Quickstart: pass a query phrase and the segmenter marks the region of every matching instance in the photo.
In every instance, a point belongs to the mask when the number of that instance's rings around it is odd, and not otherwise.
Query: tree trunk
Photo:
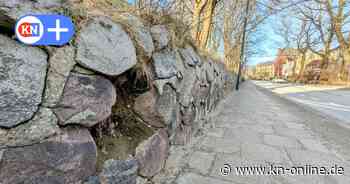
[[[330,54],[326,51],[322,57],[322,59],[320,69],[321,69],[320,74],[320,79],[318,80],[322,81],[320,80],[324,81],[328,81],[329,79],[328,71],[327,71],[329,59],[330,58]]]
[[[208,0],[195,0],[194,9],[192,19],[192,36],[193,40],[197,42],[198,43],[200,32],[201,20],[201,16],[206,5]]]
[[[344,49],[341,50],[342,56],[342,61],[340,69],[341,80],[345,81],[348,80],[348,76],[346,76],[350,74],[347,74],[347,66],[350,66],[350,49],[348,49],[342,50]]]
[[[305,62],[306,58],[306,52],[302,52],[301,65],[298,77],[298,79],[296,80],[301,81],[299,80],[303,81],[304,79]]]
[[[200,32],[198,41],[199,43],[200,48],[202,48],[202,49],[206,48],[210,32],[212,27],[212,23],[214,11],[216,4],[216,0],[207,0],[206,6],[204,7],[203,16],[203,24],[202,29]]]

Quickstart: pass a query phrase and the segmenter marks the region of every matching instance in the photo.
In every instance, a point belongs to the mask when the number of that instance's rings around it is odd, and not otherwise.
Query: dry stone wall
[[[169,147],[175,144],[185,145],[191,140],[191,136],[201,127],[201,123],[208,113],[213,111],[226,92],[232,90],[233,77],[226,72],[223,64],[199,55],[191,45],[180,48],[170,46],[170,35],[166,25],[146,26],[141,19],[136,16],[126,13],[118,15],[117,20],[106,16],[91,16],[77,33],[73,42],[67,46],[38,48],[24,45],[11,37],[12,32],[0,32],[0,184],[34,183],[39,184],[95,183],[110,184],[133,184],[137,181],[150,179],[162,169],[167,158]],[[121,126],[114,117],[118,117],[127,127],[138,127],[126,116],[131,116],[144,126],[151,130],[151,135],[138,143],[131,153],[130,158],[119,160],[108,159],[97,172],[96,165],[101,150],[96,145],[96,129],[107,130],[98,133],[112,132]],[[59,12],[63,6],[62,1],[8,1],[0,0],[0,28],[8,28],[14,25],[15,19],[28,12]],[[137,135],[128,137],[136,140]]]

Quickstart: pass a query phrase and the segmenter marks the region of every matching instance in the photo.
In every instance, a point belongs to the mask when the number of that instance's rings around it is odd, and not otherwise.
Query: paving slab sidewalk
[[[153,179],[154,183],[165,184],[292,184],[350,184],[350,131],[332,123],[337,120],[327,118],[314,113],[292,102],[286,100],[260,88],[246,81],[239,92],[234,92],[223,101],[217,111],[209,119],[201,134],[193,139],[192,144],[182,147],[173,147],[164,171]],[[330,170],[333,166],[342,175],[296,175],[296,167],[306,170],[313,165],[319,169],[323,167]],[[236,167],[251,167],[249,166],[265,167],[264,174],[239,174]],[[279,171],[273,170],[274,165],[280,167]]]

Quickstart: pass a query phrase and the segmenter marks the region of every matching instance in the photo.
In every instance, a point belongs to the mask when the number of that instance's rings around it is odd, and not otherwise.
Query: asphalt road
[[[295,84],[278,84],[267,81],[252,81],[257,85],[264,88],[271,90],[271,91],[289,99],[296,102],[312,108],[318,111],[322,114],[341,120],[342,124],[340,125],[350,128],[350,88],[346,88],[326,86],[299,85]]]

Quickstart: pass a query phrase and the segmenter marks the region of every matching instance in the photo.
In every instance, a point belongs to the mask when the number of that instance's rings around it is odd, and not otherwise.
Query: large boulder
[[[136,184],[138,165],[137,161],[133,159],[131,160],[115,160],[111,159],[106,161],[105,161],[103,170],[102,171],[99,175],[100,181],[101,184]]]
[[[172,54],[176,54],[172,56],[176,58],[176,65],[175,63],[176,71],[177,69],[176,75],[166,79],[160,79],[154,80],[154,84],[158,91],[160,95],[162,95],[164,86],[168,84],[169,85],[177,92],[181,91],[180,90],[179,88],[182,86],[181,83],[182,80],[183,82],[184,74],[186,73],[186,69],[179,53],[176,49],[175,51],[171,52]],[[155,64],[154,65],[155,67]]]
[[[215,76],[214,75],[214,69],[213,65],[214,65],[213,61],[209,60],[203,64],[203,68],[205,71],[206,79],[210,84],[213,81]]]
[[[0,148],[24,146],[31,145],[42,141],[48,138],[60,133],[60,129],[57,124],[57,118],[51,110],[47,108],[42,108],[35,114],[34,118],[29,121],[14,128],[8,129],[0,129]]]
[[[66,84],[63,94],[62,99],[54,110],[59,120],[59,124],[63,125],[72,124],[79,124],[88,127],[94,126],[96,124],[104,120],[111,115],[111,110],[116,101],[116,92],[114,87],[112,83],[108,80],[101,76],[93,75],[88,75],[73,73],[72,72]]]
[[[177,52],[173,50],[164,50],[153,54],[152,59],[153,57],[153,66],[155,71],[156,79],[169,79],[175,76],[179,79],[182,79],[182,74],[185,69],[183,62]]]
[[[25,46],[7,37],[0,35],[0,110],[0,127],[10,128],[19,124],[32,118],[42,100],[42,96],[44,87],[47,65],[47,55],[39,48]]]
[[[12,29],[15,24],[16,20],[22,16],[27,14],[29,13],[34,14],[59,12],[62,7],[62,0],[34,0],[36,1],[30,0],[0,0],[0,26],[4,26]]]
[[[197,82],[195,84],[192,90],[192,95],[194,98],[194,102],[196,109],[196,120],[199,120],[205,116],[207,112],[206,110],[207,108],[206,107],[207,99],[210,98],[211,98],[210,93],[210,82],[209,84],[206,77],[206,73],[203,63],[202,67],[196,67]]]
[[[176,93],[169,84],[165,84],[162,89],[162,94],[157,93],[157,91],[152,86],[151,90],[138,96],[135,100],[134,106],[133,108],[135,112],[139,115],[141,119],[147,123],[147,124],[157,128],[162,128],[171,125],[175,123],[176,119],[177,100]]]
[[[198,80],[196,76],[196,72],[195,68],[191,67],[190,67],[185,70],[183,75],[183,79],[180,85],[178,90],[179,94],[179,102],[182,106],[187,107],[188,107],[193,103],[194,99],[193,94],[192,92],[195,85]]]
[[[133,109],[140,117],[144,122],[153,127],[160,128],[162,128],[166,126],[164,120],[162,116],[159,112],[157,107],[157,103],[158,95],[155,89],[151,88],[148,92],[141,94],[135,98]]]
[[[136,149],[136,153],[135,156],[139,163],[139,174],[144,177],[150,178],[159,173],[162,169],[168,156],[169,148],[169,142],[168,135],[165,129],[159,129],[155,134],[145,141],[140,144]]]
[[[0,180],[2,184],[13,184],[17,183],[30,184],[35,183],[60,184],[75,183],[79,181],[84,180],[95,172],[97,155],[96,146],[92,137],[87,129],[71,128],[69,129],[64,129],[62,134],[51,138],[40,143],[22,147],[10,148],[2,150],[2,158],[0,155]]]
[[[183,124],[186,125],[191,125],[195,120],[197,111],[196,107],[194,103],[190,103],[192,104],[189,104],[189,106],[186,106],[180,105],[181,123]]]
[[[187,65],[192,67],[200,64],[201,63],[201,59],[200,58],[196,52],[193,47],[188,45],[189,46],[187,46],[183,49],[179,49],[182,57],[183,57],[184,60]]]
[[[156,106],[159,112],[162,116],[165,124],[169,126],[171,126],[177,123],[177,114],[179,107],[178,109],[177,99],[177,95],[173,88],[169,85],[164,85],[163,88],[163,92],[158,98]]]
[[[163,90],[165,85],[170,85],[174,90],[178,90],[177,89],[179,83],[179,80],[175,76],[169,79],[164,79],[154,80],[154,82],[153,83],[159,94],[162,95],[164,90]]]
[[[157,50],[160,50],[164,48],[168,45],[170,37],[169,33],[165,25],[155,25],[151,27],[151,33]]]
[[[127,70],[131,68],[135,65],[137,61],[135,48],[132,41],[127,33],[123,29],[119,24],[113,22],[106,17],[91,18],[86,25],[82,28],[76,40],[77,52],[76,61],[83,66],[95,71],[108,75],[113,76],[119,75]]]
[[[138,49],[140,55],[144,55],[148,57],[151,57],[154,50],[154,46],[152,38],[149,27],[145,26],[141,20],[137,17],[136,16],[129,13],[123,13],[118,15],[114,19],[124,25],[124,27],[130,34],[130,35],[135,41],[137,45]]]
[[[63,92],[66,82],[69,76],[70,72],[73,68],[75,64],[74,57],[75,52],[74,47],[68,46],[58,48],[47,48],[50,50],[49,67],[46,82],[46,88],[43,101],[43,105],[50,107],[54,107],[59,101]]]

